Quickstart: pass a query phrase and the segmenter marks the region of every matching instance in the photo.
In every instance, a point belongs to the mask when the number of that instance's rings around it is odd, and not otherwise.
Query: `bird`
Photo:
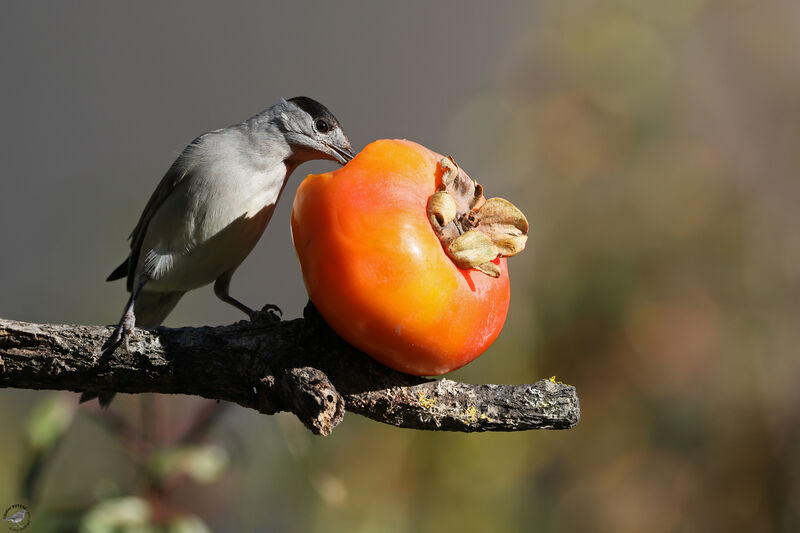
[[[267,304],[260,312],[252,309],[229,294],[229,287],[233,274],[255,246],[269,222],[290,175],[302,163],[315,159],[332,160],[343,166],[355,156],[352,146],[336,117],[323,105],[312,98],[301,96],[282,100],[239,124],[201,134],[185,148],[168,170],[147,203],[130,237],[130,255],[108,276],[107,282],[125,278],[130,295],[119,323],[103,348],[113,350],[122,343],[129,352],[129,339],[136,325],[148,327],[160,325],[186,292],[213,283],[215,296],[244,312],[253,321],[261,318],[277,320],[278,306]],[[113,394],[86,391],[80,400],[85,401],[98,397],[102,406],[109,404]]]
[[[15,513],[11,516],[7,518],[4,518],[4,521],[10,522],[14,524],[18,524],[22,522],[25,518],[27,511],[24,509],[20,509]]]

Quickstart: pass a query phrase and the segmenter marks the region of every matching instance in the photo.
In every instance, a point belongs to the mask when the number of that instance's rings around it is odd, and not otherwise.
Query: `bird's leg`
[[[126,352],[129,353],[129,339],[135,327],[135,322],[134,307],[135,301],[148,279],[144,276],[135,288],[130,297],[122,317],[119,323],[112,334],[103,346],[103,350],[116,348],[120,343],[124,343]]]
[[[112,334],[105,342],[102,347],[103,351],[116,348],[124,340],[126,343],[126,351],[128,351],[127,338],[135,325],[135,317],[133,314],[133,298],[132,295],[129,299],[122,317],[119,323],[114,330]]]
[[[126,353],[130,354],[129,345],[129,339],[134,329],[135,325],[134,305],[137,297],[148,279],[147,277],[142,277],[131,294],[122,317],[111,336],[102,345],[100,353],[94,352],[92,356],[95,361],[102,361],[110,357],[118,346],[124,342]],[[102,392],[89,390],[82,393],[79,402],[83,403],[91,400],[97,398],[101,407],[107,408],[115,396],[115,392]]]
[[[275,322],[281,320],[280,316],[282,312],[279,307],[273,304],[267,304],[259,311],[254,310],[229,295],[229,287],[233,272],[233,270],[224,274],[216,280],[214,287],[214,293],[220,299],[247,314],[251,321],[255,322],[260,321]]]

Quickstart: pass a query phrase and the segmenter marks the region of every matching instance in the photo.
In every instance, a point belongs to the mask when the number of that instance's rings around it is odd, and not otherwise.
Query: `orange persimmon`
[[[500,333],[508,311],[510,294],[506,258],[496,252],[482,266],[492,271],[492,276],[472,268],[458,268],[432,226],[428,205],[437,188],[442,191],[445,160],[442,156],[418,144],[404,140],[379,140],[368,145],[346,166],[330,173],[308,176],[298,188],[293,205],[291,225],[294,244],[310,299],[331,327],[348,342],[391,368],[416,375],[438,375],[461,367],[483,353]],[[476,208],[485,203],[479,185],[475,184]]]

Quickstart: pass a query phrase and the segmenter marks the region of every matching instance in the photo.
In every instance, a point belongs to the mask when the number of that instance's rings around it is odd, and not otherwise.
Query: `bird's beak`
[[[354,158],[355,153],[350,146],[344,147],[326,144],[326,147],[330,149],[330,153],[340,164],[344,165]]]

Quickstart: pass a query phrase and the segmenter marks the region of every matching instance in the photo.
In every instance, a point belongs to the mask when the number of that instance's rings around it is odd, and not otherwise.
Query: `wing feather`
[[[197,138],[189,144],[171,166],[162,179],[146,205],[137,224],[129,237],[131,250],[127,263],[127,286],[128,292],[132,290],[137,265],[142,251],[141,247],[149,224],[155,214],[164,202],[181,181],[192,172],[192,154],[208,133]]]

